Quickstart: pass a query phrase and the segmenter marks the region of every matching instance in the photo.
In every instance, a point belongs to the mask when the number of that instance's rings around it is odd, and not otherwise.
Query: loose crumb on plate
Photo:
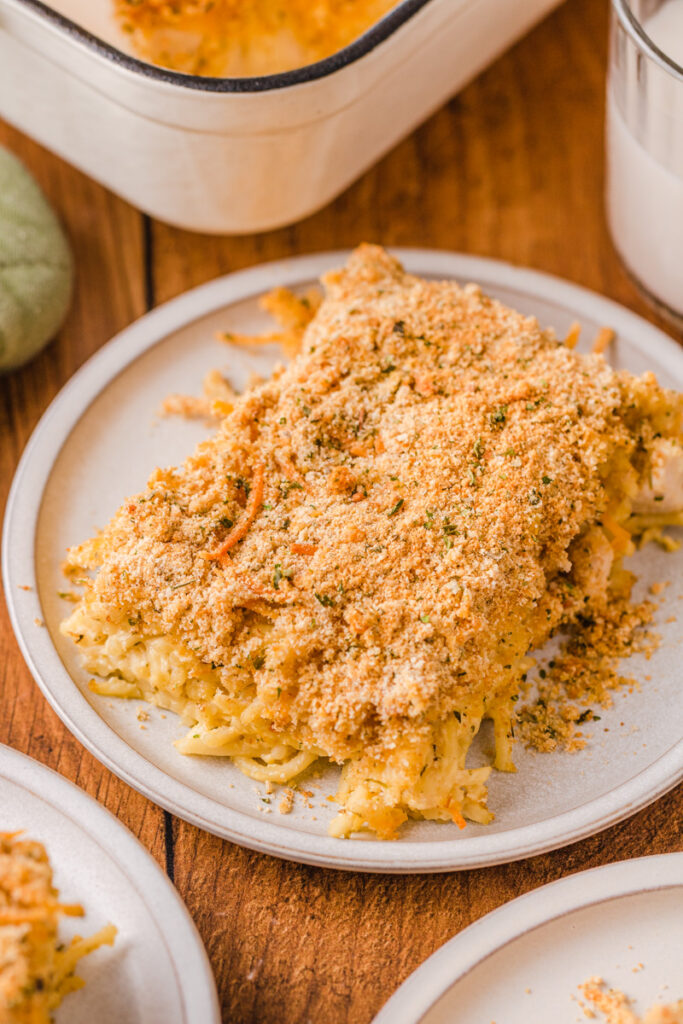
[[[604,978],[596,976],[589,979],[578,987],[590,1005],[582,1007],[585,1016],[592,1019],[596,1017],[595,1009],[600,1012],[606,1024],[683,1024],[683,999],[671,1004],[656,1003],[641,1017],[634,1011],[630,998],[618,989],[607,988]]]
[[[287,787],[278,807],[279,813],[283,815],[289,814],[293,808],[295,794],[293,789]]]
[[[572,752],[586,747],[586,739],[582,731],[576,728],[584,723],[599,721],[600,717],[590,706],[596,704],[605,709],[613,705],[612,691],[625,687],[631,690],[638,687],[637,680],[619,674],[616,669],[618,660],[635,652],[644,652],[648,657],[655,648],[658,637],[643,628],[653,620],[654,606],[648,600],[635,605],[626,600],[617,600],[608,605],[601,614],[588,616],[574,629],[562,646],[560,653],[539,674],[535,699],[521,706],[518,712],[519,734],[526,746],[544,752],[562,749]]]

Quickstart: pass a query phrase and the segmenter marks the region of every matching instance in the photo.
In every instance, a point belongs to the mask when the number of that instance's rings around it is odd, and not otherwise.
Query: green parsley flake
[[[508,407],[507,405],[502,405],[492,413],[491,413],[489,418],[491,427],[494,429],[501,429],[505,426]]]

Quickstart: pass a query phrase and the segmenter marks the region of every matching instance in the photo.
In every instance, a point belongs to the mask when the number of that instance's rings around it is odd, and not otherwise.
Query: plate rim
[[[71,679],[45,629],[36,638],[34,624],[42,611],[36,588],[35,535],[44,490],[56,458],[82,416],[110,382],[138,358],[175,332],[223,307],[257,296],[273,287],[305,283],[347,260],[350,250],[336,250],[273,261],[224,275],[179,295],[140,317],[95,352],[62,387],[35,427],[18,464],[7,501],[2,542],[3,581],[10,619],[20,650],[40,690],[73,735],[108,769],[163,809],[218,836],[254,850],[302,863],[348,870],[401,873],[434,872],[476,868],[515,861],[579,841],[624,819],[672,789],[683,776],[683,738],[646,768],[607,793],[547,819],[491,835],[425,842],[409,840],[386,844],[362,838],[345,841],[306,832],[296,832],[220,804],[170,776],[134,750],[93,709],[75,685],[62,693],[48,681],[53,671]],[[634,345],[645,352],[656,349],[662,364],[677,374],[683,373],[683,349],[663,331],[616,302],[553,275],[493,259],[440,250],[390,247],[412,273],[478,281],[482,286],[507,287],[561,305],[628,333]],[[18,589],[28,583],[30,592]]]
[[[45,764],[5,744],[0,744],[0,786],[4,780],[24,789],[53,808],[63,819],[84,832],[104,850],[135,892],[162,935],[178,984],[182,1001],[183,1020],[190,1024],[197,1008],[201,1020],[211,1024],[220,1024],[221,1017],[214,974],[202,939],[188,909],[174,885],[139,839],[111,812],[82,789]],[[24,830],[28,836],[43,841],[37,831],[29,823]],[[159,918],[159,907],[163,908],[164,919]]]
[[[576,872],[532,890],[504,904],[480,918],[448,940],[415,969],[380,1009],[371,1024],[419,1024],[444,995],[482,962],[506,946],[542,926],[576,911],[624,897],[683,885],[683,851],[627,859]]]

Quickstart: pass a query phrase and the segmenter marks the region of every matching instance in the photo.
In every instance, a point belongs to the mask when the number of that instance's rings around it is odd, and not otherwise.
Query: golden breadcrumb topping
[[[521,656],[588,608],[604,609],[615,558],[631,549],[630,536],[620,523],[644,471],[653,437],[681,435],[681,398],[659,388],[652,374],[637,378],[611,369],[601,354],[580,355],[524,316],[483,295],[478,286],[417,279],[379,247],[361,246],[344,269],[325,277],[326,297],[305,332],[301,354],[270,380],[238,398],[217,433],[180,467],[156,470],[144,492],[128,500],[100,536],[70,553],[71,565],[99,570],[87,593],[109,623],[123,622],[142,636],[173,635],[216,672],[228,693],[255,688],[274,724],[304,745],[340,761],[365,748],[388,751],[476,698],[494,699],[517,688]]]

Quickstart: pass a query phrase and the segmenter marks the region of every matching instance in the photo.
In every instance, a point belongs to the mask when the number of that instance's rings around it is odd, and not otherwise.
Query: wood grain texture
[[[75,252],[77,277],[71,310],[59,335],[28,367],[0,379],[0,510],[4,507],[16,463],[37,421],[53,397],[81,364],[115,333],[145,311],[142,217],[126,204],[7,126],[0,125],[0,143],[14,151],[33,172],[64,224]],[[162,864],[166,863],[162,812],[103,768],[66,730],[40,694],[18,650],[2,600],[0,608],[0,740],[28,754],[74,781],[113,812],[143,841]]]
[[[5,494],[11,471],[35,421],[57,389],[92,351],[146,308],[220,274],[268,260],[311,251],[352,246],[362,240],[467,251],[540,268],[605,293],[659,323],[618,261],[608,236],[603,213],[603,106],[607,24],[607,0],[570,0],[331,205],[296,226],[255,237],[205,237],[153,223],[9,129],[0,130],[0,138],[28,162],[57,207],[75,244],[80,280],[70,317],[56,342],[26,370],[0,381],[3,397],[0,425],[0,486]],[[366,1024],[403,979],[445,940],[505,901],[571,872],[630,857],[682,849],[683,787],[663,798],[645,812],[579,844],[522,862],[483,870],[435,876],[392,877],[341,873],[292,864],[245,851],[164,814],[105,771],[69,736],[33,686],[4,616],[0,620],[0,739],[57,768],[115,811],[170,871],[199,928],[215,970],[225,1022],[243,1024]]]

